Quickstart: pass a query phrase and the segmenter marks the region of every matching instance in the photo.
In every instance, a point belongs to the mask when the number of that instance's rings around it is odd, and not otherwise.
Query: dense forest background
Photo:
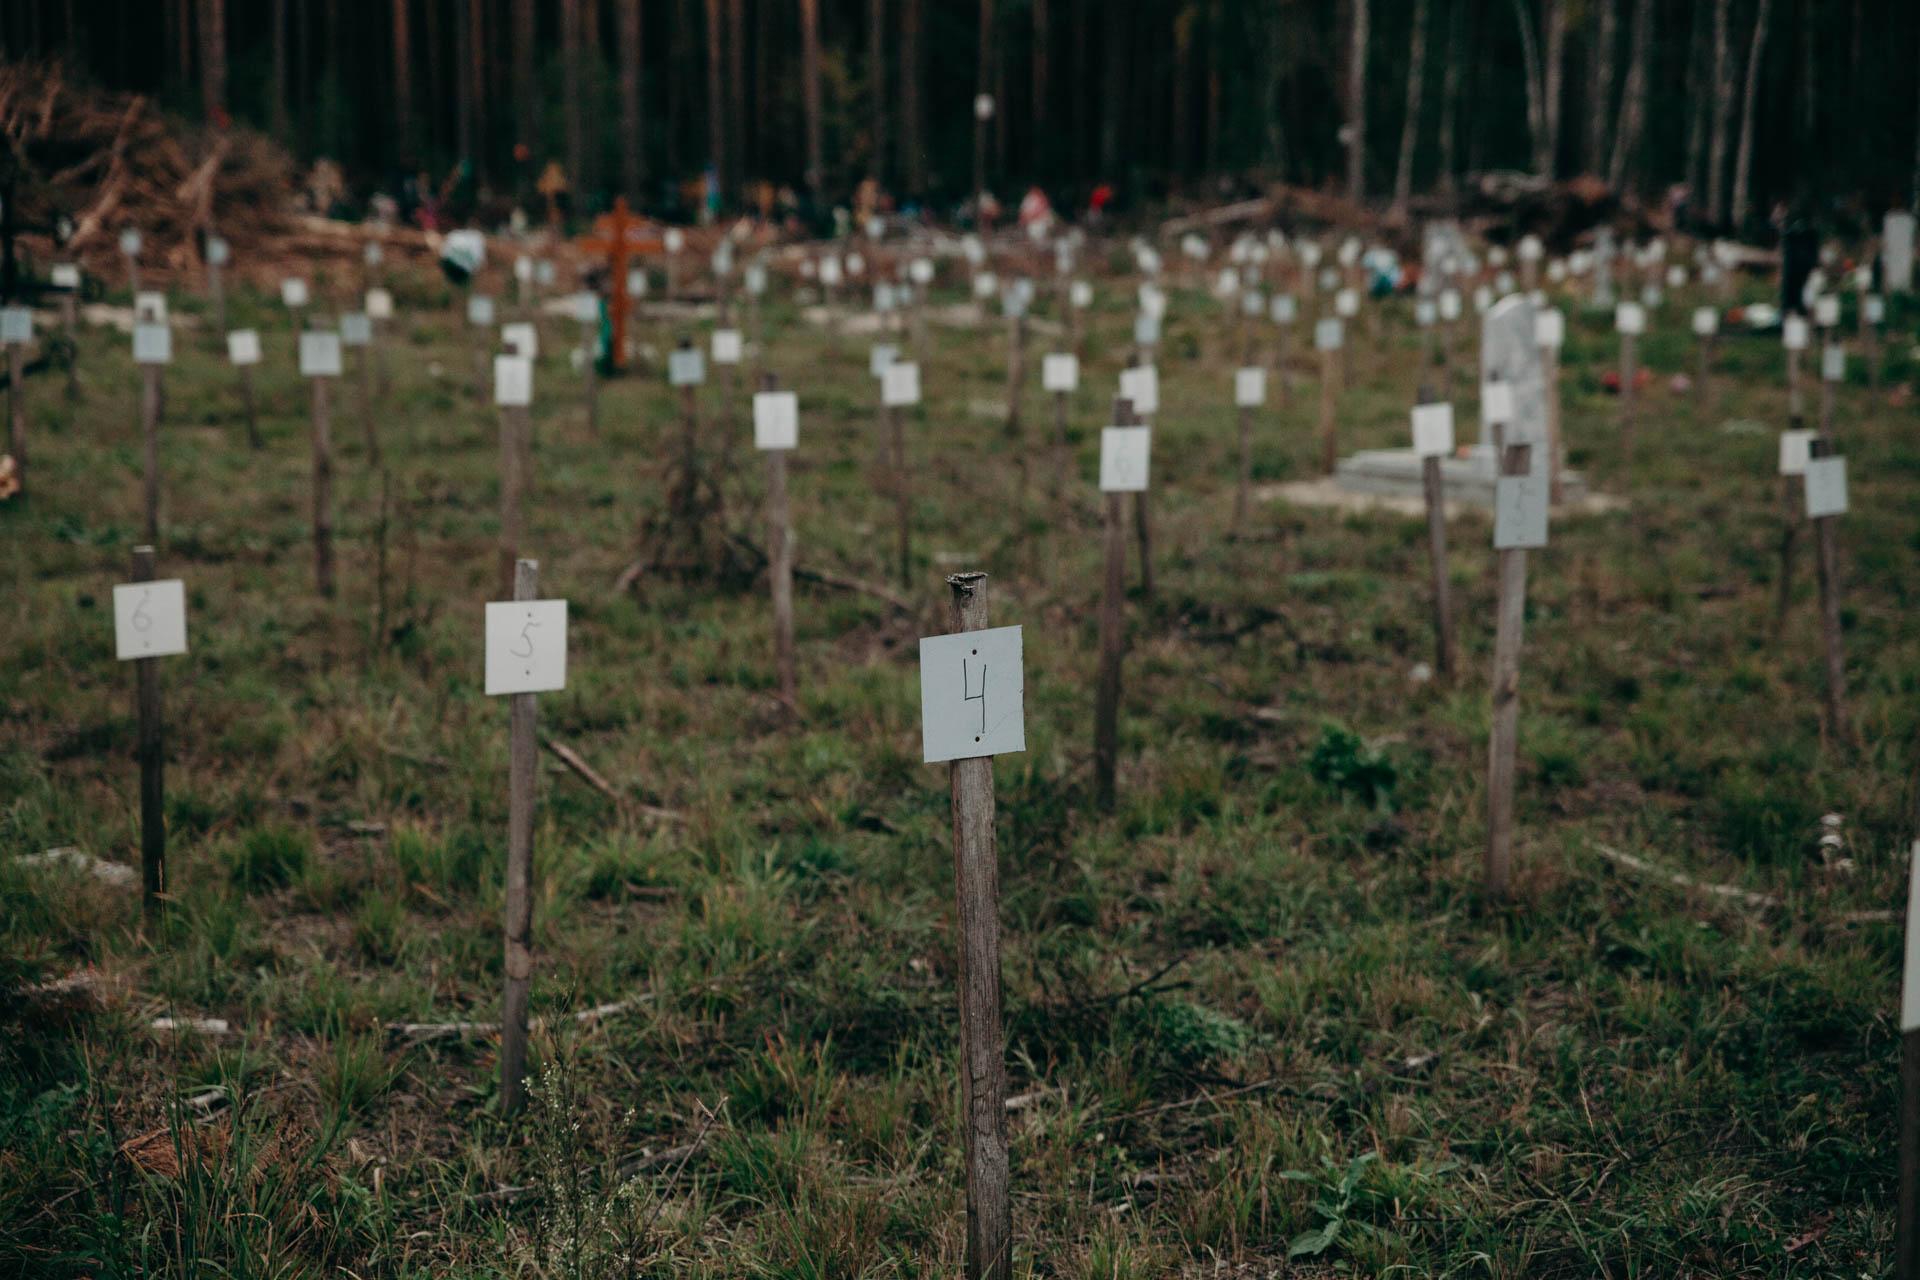
[[[438,179],[463,160],[488,187],[526,191],[549,161],[561,163],[586,209],[623,192],[652,210],[680,204],[710,165],[730,205],[763,179],[834,200],[871,175],[904,201],[958,202],[981,181],[1004,198],[1037,181],[1070,206],[1098,182],[1115,185],[1122,201],[1224,196],[1246,181],[1324,185],[1403,205],[1488,168],[1597,178],[1649,198],[1688,183],[1694,219],[1721,226],[1762,224],[1775,201],[1850,202],[1869,210],[1910,203],[1920,178],[1920,7],[1911,0],[7,0],[0,8],[3,55],[57,57],[108,87],[152,93],[173,109],[258,126],[306,158],[333,157],[362,188],[425,169]],[[972,104],[989,92],[999,108],[977,131]]]

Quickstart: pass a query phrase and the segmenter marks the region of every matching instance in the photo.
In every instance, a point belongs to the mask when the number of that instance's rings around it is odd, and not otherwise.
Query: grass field
[[[1232,348],[1212,300],[1180,292],[1170,311],[1154,465],[1157,593],[1130,603],[1118,806],[1096,811],[1090,770],[1100,546],[1093,459],[1132,317],[1123,285],[1103,284],[1074,409],[1073,483],[1055,500],[1036,357],[1026,398],[1031,482],[1003,425],[1004,330],[934,328],[925,409],[913,419],[914,609],[802,582],[798,722],[775,701],[765,580],[614,583],[662,506],[678,410],[659,367],[605,387],[594,440],[554,320],[536,379],[535,491],[524,549],[572,611],[569,687],[540,699],[541,726],[616,784],[618,805],[543,756],[536,838],[536,1106],[514,1126],[497,1119],[493,1037],[408,1042],[387,1024],[499,1018],[507,708],[481,695],[481,604],[496,593],[497,418],[467,392],[472,352],[441,287],[404,283],[379,422],[390,476],[386,532],[349,385],[335,395],[340,596],[311,589],[306,396],[277,304],[243,295],[232,318],[265,330],[263,451],[247,448],[233,375],[211,334],[182,328],[167,381],[161,574],[187,580],[191,653],[164,662],[172,898],[163,928],[142,932],[137,890],[0,859],[0,1273],[42,1276],[931,1276],[957,1273],[964,1233],[946,768],[920,764],[916,638],[944,630],[945,571],[987,569],[993,621],[1025,627],[1027,753],[996,760],[1018,1272],[1046,1276],[1867,1276],[1889,1265],[1894,1225],[1900,928],[1919,726],[1915,414],[1871,398],[1858,360],[1837,417],[1853,495],[1840,535],[1855,746],[1822,741],[1821,644],[1808,534],[1800,532],[1791,617],[1775,631],[1780,511],[1774,440],[1787,412],[1777,338],[1724,339],[1715,412],[1664,385],[1695,361],[1683,299],[1658,316],[1644,356],[1657,372],[1630,465],[1599,377],[1616,356],[1608,319],[1571,310],[1564,385],[1572,462],[1626,511],[1559,522],[1532,564],[1523,673],[1516,901],[1480,893],[1494,572],[1484,516],[1450,527],[1463,671],[1451,684],[1413,677],[1432,654],[1423,523],[1263,503],[1233,541]],[[137,377],[124,334],[86,332],[81,402],[32,381],[32,497],[1,508],[0,852],[67,847],[138,864],[132,670],[113,661],[111,595],[141,526]],[[892,505],[878,469],[866,339],[829,340],[782,305],[770,313],[771,366],[803,405],[791,483],[801,564],[880,583],[892,577]],[[1393,302],[1381,340],[1359,339],[1341,449],[1404,443],[1419,348],[1406,302]],[[1313,475],[1316,392],[1304,357],[1292,405],[1261,413],[1255,465],[1261,484]],[[761,475],[741,398],[727,520],[758,542]],[[1754,905],[1618,869],[1599,846],[1773,899]],[[94,996],[66,1002],[28,989],[86,967]],[[227,1019],[230,1035],[152,1032],[160,1015]],[[728,426],[709,383],[705,439],[715,455]],[[1917,373],[1906,341],[1889,344],[1889,382]],[[1475,392],[1456,385],[1465,439]]]

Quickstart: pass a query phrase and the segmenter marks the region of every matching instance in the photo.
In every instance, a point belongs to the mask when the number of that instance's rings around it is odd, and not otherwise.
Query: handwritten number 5
[[[511,648],[510,652],[515,656],[522,658],[531,658],[534,653],[534,643],[532,637],[528,634],[529,630],[540,625],[535,621],[529,618],[523,627],[519,639],[525,643],[524,651],[516,646]]]

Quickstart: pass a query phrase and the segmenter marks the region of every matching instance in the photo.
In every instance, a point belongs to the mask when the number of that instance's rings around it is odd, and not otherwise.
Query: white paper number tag
[[[1557,351],[1564,345],[1565,325],[1564,315],[1558,309],[1537,309],[1535,316],[1535,340],[1538,347]]]
[[[71,263],[60,263],[52,266],[50,274],[50,282],[56,288],[67,290],[78,290],[81,286],[81,277],[78,265]]]
[[[1342,348],[1344,339],[1341,321],[1337,317],[1319,320],[1315,329],[1315,347],[1321,351],[1334,351]]]
[[[380,321],[391,319],[394,313],[394,305],[391,292],[384,288],[376,287],[366,291],[364,299],[365,312],[371,320]]]
[[[720,329],[713,332],[711,342],[711,353],[713,361],[716,365],[737,365],[742,361],[743,346],[742,335],[738,330]]]
[[[1270,299],[1269,306],[1270,319],[1275,323],[1282,325],[1292,325],[1297,320],[1298,308],[1296,299],[1290,294],[1277,294]]]
[[[1157,369],[1150,364],[1122,370],[1119,383],[1119,395],[1131,402],[1135,413],[1142,417],[1150,417],[1157,413],[1159,407]]]
[[[1235,371],[1235,402],[1237,407],[1258,407],[1266,402],[1266,371],[1259,367],[1245,367]]]
[[[1634,336],[1644,333],[1646,320],[1644,307],[1639,303],[1623,302],[1616,306],[1616,329],[1621,335]]]
[[[1833,294],[1823,294],[1815,300],[1815,322],[1824,328],[1832,328],[1840,322],[1840,304],[1838,296]]]
[[[33,327],[31,310],[25,307],[11,306],[0,309],[0,343],[16,345],[25,344],[32,340]]]
[[[1920,838],[1912,843],[1908,908],[1906,916],[1905,958],[1900,1027],[1903,1033],[1920,1027]]]
[[[921,390],[918,363],[896,361],[886,367],[881,379],[882,402],[885,407],[911,407],[921,402]]]
[[[1789,315],[1784,319],[1782,327],[1782,337],[1785,348],[1791,351],[1805,350],[1809,344],[1809,326],[1805,317],[1798,315]]]
[[[350,346],[369,346],[372,339],[371,319],[364,313],[347,313],[340,316],[340,337],[343,344]]]
[[[532,360],[523,355],[508,354],[496,356],[494,361],[495,401],[497,406],[520,407],[529,406],[531,401],[532,375]]]
[[[343,361],[340,334],[332,331],[306,331],[299,336],[299,367],[301,375],[307,377],[337,377],[343,373]]]
[[[891,366],[898,358],[898,348],[890,344],[877,344],[870,349],[869,366],[870,375],[875,378],[883,377],[887,368]]]
[[[166,323],[169,317],[169,313],[166,295],[162,291],[140,291],[135,297],[135,314],[138,319],[158,323]]]
[[[258,333],[254,329],[232,331],[227,335],[230,360],[232,364],[239,366],[259,364],[261,357],[261,345]]]
[[[1100,488],[1102,492],[1141,492],[1149,488],[1151,440],[1151,429],[1146,427],[1125,427],[1109,426],[1102,429],[1100,464]]]
[[[1079,378],[1078,357],[1071,353],[1054,353],[1044,356],[1042,369],[1043,387],[1045,391],[1057,393],[1071,393],[1077,390]]]
[[[1867,294],[1862,301],[1862,312],[1865,323],[1872,325],[1879,325],[1885,322],[1885,301],[1883,297],[1877,294]]]
[[[282,281],[281,292],[283,304],[288,308],[297,309],[308,305],[309,297],[307,282],[300,278],[288,278]]]
[[[491,296],[483,295],[473,295],[467,299],[467,317],[469,324],[478,327],[491,327],[495,319],[495,304]]]
[[[1024,730],[1022,628],[1013,626],[921,638],[920,656],[924,762],[934,763],[1025,751]]]
[[[117,659],[124,660],[183,654],[187,651],[184,589],[182,581],[175,579],[116,585],[113,590]]]
[[[1447,457],[1454,451],[1454,432],[1453,407],[1451,403],[1442,402],[1416,405],[1411,415],[1414,452],[1420,457]]]
[[[519,355],[535,360],[538,355],[538,337],[536,329],[532,322],[509,322],[501,327],[502,343]]]
[[[669,384],[674,387],[689,387],[703,384],[705,376],[704,359],[698,348],[688,347],[674,350],[669,357]]]
[[[1481,405],[1481,416],[1483,423],[1490,425],[1504,425],[1511,422],[1514,416],[1513,390],[1511,384],[1495,381],[1490,381],[1482,384]]]
[[[1349,288],[1341,288],[1335,296],[1335,309],[1337,314],[1344,319],[1350,319],[1358,315],[1359,309],[1359,296],[1356,290]]]
[[[762,450],[790,450],[797,447],[798,410],[796,393],[789,391],[756,392],[753,403],[755,447]]]
[[[1692,325],[1694,334],[1702,338],[1714,336],[1717,332],[1719,321],[1718,311],[1710,307],[1700,307],[1694,313]]]
[[[1818,518],[1847,514],[1848,506],[1848,492],[1845,459],[1841,457],[1812,458],[1807,462],[1804,479],[1807,517]]]
[[[135,326],[133,337],[133,354],[136,363],[163,365],[171,362],[171,331],[167,325],[156,323],[142,323]]]
[[[1547,545],[1549,486],[1545,476],[1520,475],[1512,476],[1502,475],[1496,479],[1494,545],[1499,550],[1537,548]]]
[[[565,688],[567,664],[567,600],[540,600],[512,602],[488,602],[485,615],[485,691],[488,696],[553,691]]]
[[[1810,458],[1810,446],[1817,433],[1809,429],[1792,429],[1780,433],[1778,460],[1778,474],[1782,476],[1804,475]]]
[[[1827,382],[1843,382],[1846,377],[1846,349],[1837,343],[1830,343],[1822,350],[1822,377]]]

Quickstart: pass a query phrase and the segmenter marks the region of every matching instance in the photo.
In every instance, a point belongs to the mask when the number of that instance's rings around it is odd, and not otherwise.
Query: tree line
[[[1275,180],[1337,187],[1358,198],[1403,206],[1488,168],[1595,178],[1649,198],[1685,183],[1698,221],[1742,228],[1763,219],[1774,201],[1858,200],[1867,209],[1910,204],[1920,183],[1920,95],[1908,70],[1920,57],[1920,5],[1898,0],[12,0],[0,8],[0,57],[52,56],[111,87],[153,93],[174,108],[261,127],[304,157],[332,157],[365,181],[465,164],[482,185],[523,191],[550,161],[561,165],[582,208],[600,207],[618,193],[656,210],[676,204],[711,169],[723,202],[737,205],[761,181],[791,186],[819,202],[838,200],[869,176],[903,201],[956,202],[982,184],[1003,196],[1035,181],[1070,202],[1102,183],[1129,199],[1229,196],[1239,183]],[[980,94],[995,104],[984,123],[974,117]]]

